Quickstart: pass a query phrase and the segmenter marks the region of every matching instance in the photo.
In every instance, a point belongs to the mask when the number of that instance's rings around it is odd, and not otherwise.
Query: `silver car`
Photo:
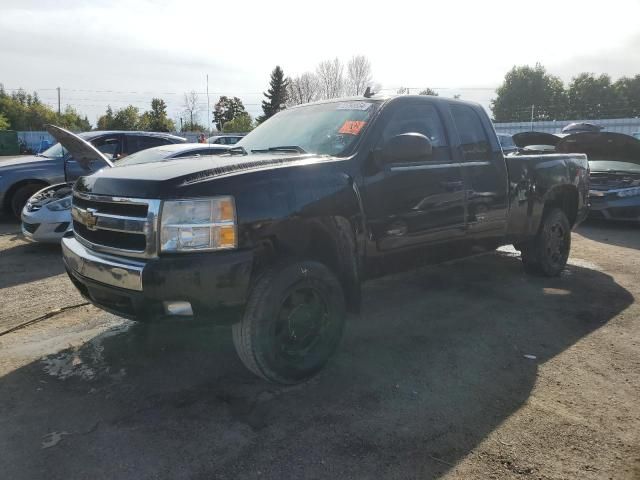
[[[63,183],[47,187],[39,191],[28,200],[21,214],[23,235],[29,240],[46,243],[58,243],[67,231],[72,230],[72,221],[70,212],[72,183]],[[103,154],[79,136],[61,129],[53,135],[70,152],[75,156],[87,158],[93,156],[95,161],[103,161],[110,166],[118,167],[136,164],[164,161],[178,158],[216,155],[225,154],[229,147],[221,145],[195,144],[173,144],[147,149],[112,162],[103,158]]]
[[[217,136],[212,136],[207,139],[207,143],[211,144],[222,145],[233,145],[243,138],[243,136],[237,135],[215,135]]]

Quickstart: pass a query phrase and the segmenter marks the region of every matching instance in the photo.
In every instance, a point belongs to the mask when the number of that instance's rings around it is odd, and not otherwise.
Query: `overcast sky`
[[[0,20],[0,81],[8,90],[20,87],[37,91],[45,102],[56,105],[56,86],[62,88],[62,103],[74,106],[94,123],[109,103],[116,109],[131,103],[146,110],[153,95],[167,100],[170,116],[176,120],[182,110],[183,93],[192,90],[202,92],[200,121],[206,121],[206,77],[208,73],[211,106],[220,94],[240,96],[252,115],[260,113],[261,92],[267,88],[270,71],[278,64],[291,76],[313,69],[320,60],[338,57],[346,62],[354,54],[364,54],[370,59],[375,80],[389,92],[401,86],[414,88],[433,87],[443,95],[461,94],[464,98],[487,104],[506,73],[513,65],[541,63],[566,81],[581,71],[610,74],[613,78],[640,73],[640,0],[617,0],[610,3],[563,0],[512,1],[377,2],[356,2],[325,0],[321,2],[287,1],[234,2],[142,0],[2,0]]]

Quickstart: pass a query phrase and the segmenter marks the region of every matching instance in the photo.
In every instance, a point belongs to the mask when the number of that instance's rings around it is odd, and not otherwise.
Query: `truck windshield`
[[[360,100],[307,105],[284,110],[265,122],[241,140],[237,145],[241,145],[247,152],[272,150],[273,151],[292,151],[293,148],[282,148],[283,146],[292,147],[310,153],[324,155],[340,155],[347,151],[364,131],[370,119],[377,108],[379,102]]]

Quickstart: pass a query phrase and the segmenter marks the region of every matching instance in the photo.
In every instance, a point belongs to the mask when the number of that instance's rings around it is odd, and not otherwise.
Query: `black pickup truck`
[[[339,99],[298,106],[279,112],[244,138],[224,156],[110,168],[77,180],[72,197],[73,235],[63,238],[63,256],[70,278],[84,296],[100,308],[131,319],[142,320],[176,315],[233,324],[233,339],[240,358],[251,371],[270,381],[292,384],[307,379],[321,369],[339,344],[347,311],[359,311],[361,284],[367,279],[424,264],[488,251],[509,243],[521,251],[525,270],[551,276],[560,274],[569,256],[571,229],[587,215],[589,170],[584,154],[505,157],[486,112],[477,104],[426,96]]]

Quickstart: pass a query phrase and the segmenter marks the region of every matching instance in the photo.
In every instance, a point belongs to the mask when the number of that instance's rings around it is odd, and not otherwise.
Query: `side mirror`
[[[423,134],[415,133],[406,133],[397,135],[389,139],[381,149],[381,161],[386,164],[391,163],[397,163],[428,160],[432,155],[432,145],[430,140]]]

